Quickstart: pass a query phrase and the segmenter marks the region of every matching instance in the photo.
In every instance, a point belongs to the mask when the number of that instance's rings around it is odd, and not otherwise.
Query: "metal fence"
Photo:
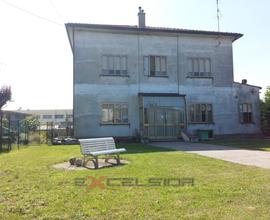
[[[3,115],[1,115],[0,120],[0,152],[5,152],[15,148],[19,149],[24,146],[35,145],[39,145],[46,144],[51,145],[53,141],[53,138],[58,137],[69,137],[73,135],[73,131],[72,127],[58,128],[52,121],[42,125],[40,123],[36,128],[31,130],[27,126],[23,125],[23,120],[13,120],[9,118],[3,118]]]

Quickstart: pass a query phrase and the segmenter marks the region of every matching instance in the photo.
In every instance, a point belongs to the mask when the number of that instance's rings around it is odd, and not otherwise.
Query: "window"
[[[103,55],[102,58],[102,74],[109,75],[127,75],[127,56],[109,55]]]
[[[149,76],[155,77],[156,76],[158,77],[167,76],[166,67],[166,57],[164,56],[144,56],[144,60],[143,58],[144,64],[143,63],[144,71],[144,75]]]
[[[64,115],[56,114],[54,118],[57,119],[64,119]]]
[[[245,104],[240,104],[240,122],[243,123],[252,123],[252,104],[243,103]]]
[[[212,77],[211,70],[211,62],[210,58],[188,58],[188,73],[189,77]]]
[[[102,104],[102,120],[101,118],[102,123],[109,124],[127,124],[128,122],[128,108],[127,104]]]
[[[43,115],[42,118],[45,119],[52,119],[52,115]]]
[[[73,115],[71,114],[67,114],[66,117],[69,118],[73,118]]]
[[[212,104],[194,104],[190,105],[190,122],[199,123],[212,123],[213,121],[213,117]]]

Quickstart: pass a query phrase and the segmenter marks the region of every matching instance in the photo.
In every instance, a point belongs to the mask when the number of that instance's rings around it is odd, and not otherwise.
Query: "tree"
[[[2,88],[1,86],[0,93],[0,111],[4,105],[9,101],[11,100],[11,95],[12,95],[11,91],[11,87],[9,86],[3,86]]]
[[[29,116],[24,119],[21,124],[21,130],[24,131],[25,135],[25,142],[27,143],[29,139],[29,133],[32,132],[36,131],[38,128],[40,124],[39,119],[38,121],[37,117],[32,115],[33,116]]]
[[[29,116],[27,117],[22,121],[21,128],[23,131],[27,131],[28,133],[28,131],[33,132],[31,131],[36,131],[40,123],[36,116]]]
[[[3,117],[2,108],[7,102],[11,100],[11,95],[12,95],[11,91],[11,87],[9,86],[2,86],[0,89],[0,151],[2,151],[2,121]]]
[[[266,91],[264,95],[264,101],[265,103],[269,108],[270,104],[270,88],[269,85],[266,89]]]
[[[262,130],[264,134],[270,135],[270,87],[267,87],[266,91],[264,95],[264,100],[261,100],[261,122]]]

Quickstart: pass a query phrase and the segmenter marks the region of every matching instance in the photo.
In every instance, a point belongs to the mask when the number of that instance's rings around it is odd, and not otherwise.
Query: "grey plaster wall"
[[[223,38],[184,36],[154,36],[150,34],[146,35],[124,34],[84,31],[75,31],[74,36],[74,120],[75,137],[122,136],[134,136],[139,126],[139,115],[138,92],[175,93],[186,94],[187,110],[190,103],[212,103],[214,114],[214,124],[199,124],[201,125],[188,124],[187,129],[191,133],[198,129],[213,129],[215,134],[256,133],[260,132],[259,123],[259,104],[258,89],[254,87],[233,85],[233,69],[232,46],[231,39]],[[112,126],[100,124],[101,118],[101,105],[108,102],[123,102],[128,103],[129,125],[122,125]],[[126,55],[128,58],[128,77],[106,76],[101,76],[101,56],[105,54]],[[215,78],[200,79],[187,78],[187,57],[205,57],[211,57],[211,68]],[[162,78],[144,76],[143,71],[143,57],[149,55],[159,55],[167,57],[167,69],[168,77]],[[246,125],[239,123],[239,103],[243,101],[254,104],[254,123]],[[256,92],[251,92],[252,88]]]

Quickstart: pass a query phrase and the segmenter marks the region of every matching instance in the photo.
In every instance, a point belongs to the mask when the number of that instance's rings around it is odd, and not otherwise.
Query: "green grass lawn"
[[[242,138],[237,139],[233,139],[221,140],[216,140],[204,142],[206,143],[219,145],[237,147],[244,148],[256,150],[270,151],[270,139],[266,139],[250,138]]]
[[[270,170],[240,165],[196,155],[156,148],[150,146],[138,144],[124,144],[128,151],[122,158],[129,160],[131,164],[96,170],[68,171],[53,169],[50,165],[62,162],[73,156],[80,156],[79,146],[51,146],[31,147],[0,154],[0,219],[140,219],[266,219],[270,219]],[[92,175],[97,178],[104,176],[111,178],[137,178],[142,181],[148,178],[195,178],[195,186],[170,186],[154,187],[144,186],[130,187],[110,186],[105,189],[95,188],[88,190],[86,186],[75,185],[75,178],[85,178]]]

